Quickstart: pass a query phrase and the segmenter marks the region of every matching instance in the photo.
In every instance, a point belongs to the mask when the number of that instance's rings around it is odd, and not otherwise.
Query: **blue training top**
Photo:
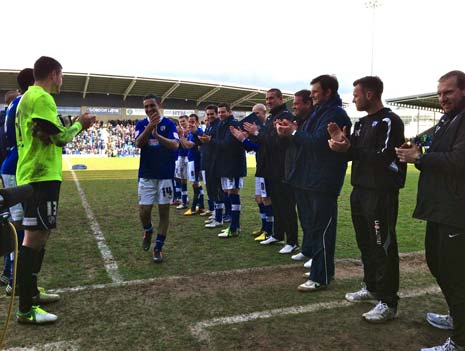
[[[174,178],[175,162],[174,152],[164,146],[150,133],[147,144],[141,148],[141,152],[138,178],[161,179],[170,179]],[[159,135],[169,139],[179,140],[176,129],[176,125],[172,121],[165,117],[162,117],[160,122],[157,127],[157,131]],[[149,119],[147,118],[136,123],[135,140],[139,137],[149,123]]]
[[[188,156],[188,161],[194,161],[195,169],[196,171],[200,171],[201,155],[198,145],[195,145],[195,146],[189,149],[188,148],[188,153],[187,158]],[[187,139],[192,142],[196,143],[194,135],[190,132]],[[201,135],[203,134],[203,130],[199,127],[196,132],[196,135]]]
[[[1,166],[1,174],[15,175],[17,166],[18,156],[18,152],[16,144],[15,125],[15,120],[17,107],[21,98],[21,94],[13,100],[8,107],[6,113],[5,120],[5,124],[0,128],[4,128],[4,132],[6,137],[6,145],[7,154]]]

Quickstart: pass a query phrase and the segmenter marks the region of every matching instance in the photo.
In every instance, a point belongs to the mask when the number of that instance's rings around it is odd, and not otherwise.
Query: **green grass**
[[[290,349],[303,350],[377,350],[400,349],[417,331],[419,340],[427,345],[441,342],[444,334],[429,331],[421,321],[426,308],[446,309],[440,297],[409,299],[402,303],[402,320],[384,330],[377,327],[373,329],[360,322],[360,315],[367,308],[359,306],[318,313],[281,317],[210,329],[211,343],[198,342],[188,329],[196,322],[213,318],[326,301],[340,301],[346,291],[358,289],[361,274],[336,279],[331,289],[321,294],[302,294],[295,290],[302,281],[302,263],[294,263],[295,267],[282,268],[293,263],[287,255],[278,255],[279,246],[261,246],[248,234],[259,226],[260,220],[254,198],[254,170],[250,168],[241,195],[243,213],[241,217],[242,236],[224,241],[217,238],[218,230],[204,230],[202,217],[183,217],[181,211],[171,210],[171,222],[164,250],[166,260],[161,266],[151,263],[151,253],[142,250],[137,204],[137,170],[133,159],[81,159],[70,163],[88,163],[89,170],[76,172],[83,190],[124,280],[160,278],[158,282],[143,285],[90,290],[63,294],[63,301],[48,308],[61,317],[56,325],[42,328],[26,327],[13,324],[8,335],[8,346],[28,346],[61,340],[76,341],[83,350],[207,350],[251,349],[276,350]],[[39,284],[49,289],[89,285],[112,282],[105,271],[101,256],[70,172],[65,170],[59,207],[58,228],[50,238]],[[406,187],[400,192],[400,206],[397,230],[400,252],[423,251],[424,223],[410,218],[415,204],[418,171],[409,167]],[[336,258],[359,258],[359,252],[355,240],[350,215],[349,196],[351,189],[348,174],[339,201],[339,214]],[[424,269],[416,273],[402,273],[401,287],[424,287],[433,284],[433,278]],[[203,273],[240,269],[253,267],[271,267],[256,273],[239,273],[209,276]],[[383,348],[377,341],[381,336],[395,340]],[[0,306],[6,311],[6,299],[1,299]],[[411,344],[419,349],[420,341]],[[154,210],[154,224],[158,218]],[[309,342],[317,346],[310,349]]]
[[[259,247],[248,234],[259,226],[260,221],[254,198],[254,169],[249,169],[249,176],[245,179],[244,188],[241,192],[242,209],[241,224],[243,235],[233,240],[220,240],[215,236],[220,230],[203,228],[203,217],[183,217],[181,211],[171,208],[171,222],[165,246],[166,265],[152,266],[150,253],[141,252],[141,229],[138,216],[137,203],[137,170],[87,171],[77,172],[81,185],[114,257],[125,280],[142,279],[157,276],[196,274],[196,273],[292,263],[286,255],[276,255],[277,246]],[[56,234],[58,238],[64,237],[56,246],[64,253],[70,252],[68,246],[62,251],[63,241],[69,240],[69,245],[75,244],[82,251],[81,240],[92,243],[93,239],[89,232],[89,228],[69,172],[65,172],[59,214],[59,230],[64,235]],[[401,252],[419,251],[423,249],[423,240],[424,224],[411,218],[415,201],[416,186],[418,173],[411,168],[408,175],[406,188],[401,191],[399,217],[397,230]],[[349,195],[351,190],[348,174],[339,201],[339,213],[336,255],[337,258],[359,257],[359,253],[355,240],[350,215]],[[61,274],[51,274],[50,281],[47,273],[44,277],[46,286],[55,287],[71,286],[75,284],[75,280],[68,282],[68,277]],[[96,283],[96,277],[106,277],[100,273],[88,272],[89,278],[82,280],[81,284]],[[101,258],[98,253],[93,253],[90,268]],[[153,212],[154,223],[157,223],[157,212],[155,208]],[[299,241],[303,232],[299,228]],[[76,226],[76,219],[81,225]]]

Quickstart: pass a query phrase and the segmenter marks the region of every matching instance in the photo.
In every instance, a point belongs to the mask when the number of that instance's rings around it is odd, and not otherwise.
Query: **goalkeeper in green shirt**
[[[34,188],[33,196],[24,203],[24,218],[22,223],[25,229],[25,235],[18,257],[18,278],[20,291],[19,308],[17,315],[17,321],[21,323],[43,324],[57,321],[57,316],[41,309],[38,305],[58,301],[60,296],[54,294],[48,294],[43,290],[37,288],[37,275],[40,271],[45,252],[45,246],[51,230],[56,227],[56,220],[60,187],[62,179],[62,147],[72,140],[78,133],[90,127],[95,121],[95,117],[86,113],[77,117],[76,122],[67,128],[63,125],[58,116],[56,104],[51,94],[56,94],[60,92],[63,77],[61,64],[53,58],[43,56],[36,61],[34,67],[34,74],[35,84],[28,89],[21,99],[17,109],[16,120],[16,136],[18,152],[18,161],[16,177],[18,185],[29,184]]]

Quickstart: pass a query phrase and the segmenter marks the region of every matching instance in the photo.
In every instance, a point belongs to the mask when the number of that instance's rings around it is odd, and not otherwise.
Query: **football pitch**
[[[261,246],[249,234],[259,227],[260,221],[254,198],[254,168],[249,168],[242,192],[241,236],[227,240],[216,238],[220,230],[203,228],[203,216],[186,217],[172,207],[170,228],[164,249],[165,261],[158,265],[152,263],[151,252],[143,252],[141,245],[142,233],[137,210],[137,159],[116,159],[74,159],[64,160],[64,174],[59,207],[58,229],[52,233],[39,280],[41,286],[61,293],[62,301],[43,308],[60,316],[56,324],[44,326],[24,326],[12,322],[7,335],[6,349],[69,350],[417,350],[424,346],[442,343],[447,333],[429,328],[424,321],[424,314],[431,309],[442,313],[448,310],[425,264],[423,256],[424,223],[411,217],[415,203],[418,172],[410,167],[406,187],[401,192],[397,231],[401,258],[401,298],[398,318],[385,325],[373,325],[363,322],[360,315],[373,307],[368,304],[350,304],[344,300],[345,292],[359,290],[362,272],[350,217],[350,168],[340,197],[336,255],[336,277],[328,290],[314,293],[301,293],[295,288],[305,281],[303,263],[291,261],[289,255],[277,254],[282,245]],[[88,170],[71,172],[68,165],[78,163],[87,164]],[[0,299],[1,311],[6,315],[8,300]]]

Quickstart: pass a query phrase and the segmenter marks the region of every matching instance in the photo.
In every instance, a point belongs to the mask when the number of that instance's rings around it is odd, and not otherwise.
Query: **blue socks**
[[[153,234],[153,226],[151,222],[148,226],[143,226],[144,233],[145,232],[147,232],[149,234]]]
[[[158,234],[157,233],[156,241],[154,249],[154,251],[161,251],[163,247],[165,239],[166,239],[166,235]]]
[[[182,204],[187,205],[188,201],[188,197],[187,184],[182,183],[181,186],[182,193],[181,191],[182,197]]]
[[[264,228],[265,232],[267,232],[268,235],[273,235],[273,228],[274,218],[272,209],[272,205],[269,205],[265,206],[264,204],[264,211],[266,219]]]
[[[215,205],[215,220],[218,222],[222,223],[223,219],[223,213],[224,203],[222,202],[216,202]]]
[[[228,193],[224,192],[224,197],[225,211],[224,216],[231,216],[231,202],[230,195]]]
[[[240,213],[241,209],[240,196],[239,194],[230,194],[229,197],[231,204],[231,222],[230,229],[232,232],[236,232],[240,227]]]
[[[175,193],[174,200],[181,200],[181,182],[177,180],[175,180],[175,185],[174,190],[175,188]]]
[[[198,203],[199,209],[205,209],[204,194],[204,192],[202,186],[199,186],[199,194]]]

